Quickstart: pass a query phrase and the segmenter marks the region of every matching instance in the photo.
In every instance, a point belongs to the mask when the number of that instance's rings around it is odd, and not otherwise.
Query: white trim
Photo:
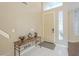
[[[55,43],[57,47],[58,46],[68,48],[68,46],[66,45],[59,44]]]

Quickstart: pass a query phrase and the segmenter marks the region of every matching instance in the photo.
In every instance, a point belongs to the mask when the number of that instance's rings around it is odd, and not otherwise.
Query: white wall
[[[67,17],[65,17],[69,20],[67,20],[68,30],[68,36],[69,40],[67,41],[72,42],[79,42],[79,37],[74,35],[73,30],[72,21],[73,15],[72,17],[73,11],[74,10],[78,8],[79,8],[79,3],[77,2],[67,2],[69,3],[64,3],[64,9],[65,9],[67,13],[66,14]]]

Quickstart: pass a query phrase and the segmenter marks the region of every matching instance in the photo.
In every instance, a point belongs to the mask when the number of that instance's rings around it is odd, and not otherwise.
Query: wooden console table
[[[14,41],[14,56],[16,56],[16,51],[18,51],[20,57],[21,52],[21,48],[25,48],[24,49],[28,47],[26,46],[33,44],[33,41],[35,45],[37,45],[39,41],[41,44],[41,37],[39,36],[35,38],[34,37],[30,38],[27,38],[23,40],[25,41],[21,42],[21,40],[16,41],[15,43]]]

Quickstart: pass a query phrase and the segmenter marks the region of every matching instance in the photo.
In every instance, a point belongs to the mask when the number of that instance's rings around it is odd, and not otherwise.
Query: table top
[[[37,40],[37,39],[42,37],[39,36],[38,37],[34,38],[36,37],[27,38],[23,40],[23,42],[20,40],[19,40],[13,43],[16,44],[14,45],[20,46],[24,45],[30,42]]]

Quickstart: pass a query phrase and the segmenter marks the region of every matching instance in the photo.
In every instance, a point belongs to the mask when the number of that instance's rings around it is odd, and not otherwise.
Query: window
[[[60,11],[58,15],[59,23],[59,40],[63,40],[63,35],[64,37],[63,30],[63,11]]]
[[[64,5],[63,4],[62,2],[44,2],[43,5],[43,10],[45,11],[49,10],[53,8],[56,8]]]
[[[79,9],[75,9],[77,10],[74,10],[73,19],[73,30],[75,35],[78,36],[79,36]]]

